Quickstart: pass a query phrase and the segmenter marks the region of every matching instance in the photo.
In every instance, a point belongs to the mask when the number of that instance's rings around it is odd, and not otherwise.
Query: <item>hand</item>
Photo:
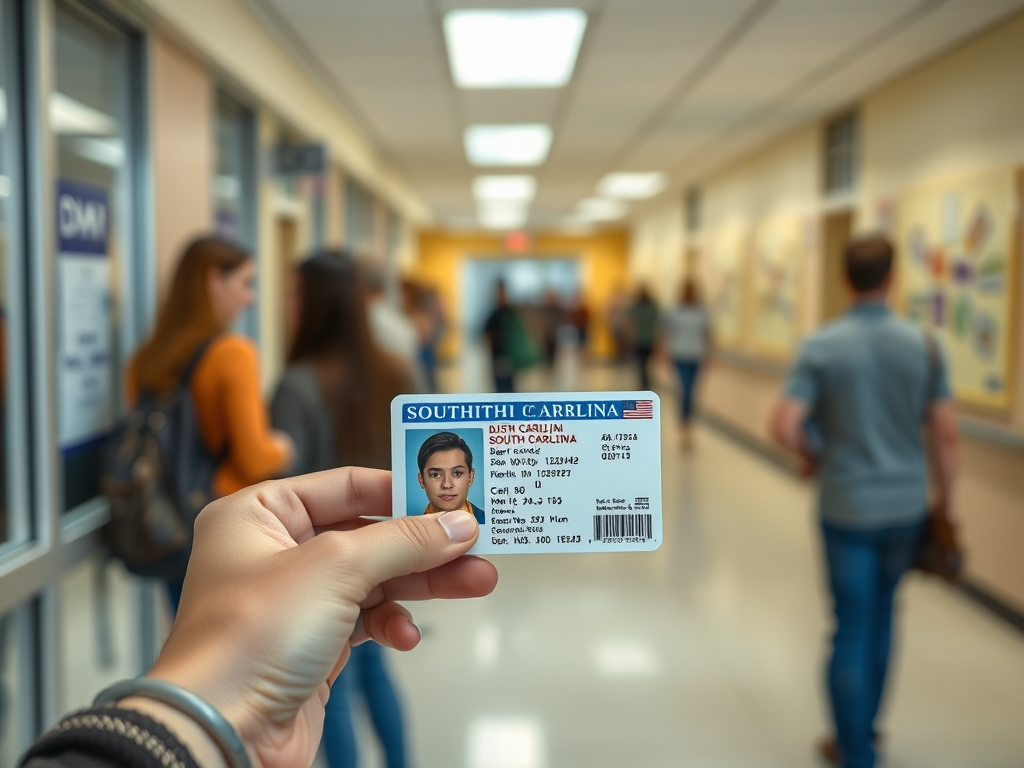
[[[150,676],[174,682],[207,700],[231,722],[247,746],[254,765],[272,768],[310,766],[320,740],[329,688],[348,658],[350,646],[370,638],[398,650],[411,650],[421,637],[408,612],[393,601],[484,596],[493,590],[498,576],[492,564],[474,557],[462,557],[479,535],[474,516],[460,511],[434,516],[409,517],[375,523],[358,517],[390,513],[391,477],[387,471],[347,468],[257,485],[212,503],[200,514],[178,617]]]

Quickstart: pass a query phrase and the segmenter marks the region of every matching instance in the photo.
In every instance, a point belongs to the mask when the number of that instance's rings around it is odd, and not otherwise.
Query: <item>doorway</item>
[[[822,282],[823,281],[821,316],[823,322],[828,322],[846,312],[850,305],[851,300],[845,278],[844,255],[851,236],[853,215],[849,210],[830,213],[825,216],[823,229],[824,235]]]

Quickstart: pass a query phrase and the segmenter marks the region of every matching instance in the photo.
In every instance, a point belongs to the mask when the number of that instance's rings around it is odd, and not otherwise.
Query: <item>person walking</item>
[[[371,334],[362,279],[354,259],[344,251],[332,251],[315,254],[298,267],[295,290],[289,310],[293,332],[287,367],[272,401],[273,424],[293,437],[297,457],[291,473],[302,474],[355,465],[386,469],[391,466],[390,403],[397,395],[414,391],[413,377],[404,359],[380,349]],[[358,756],[352,709],[353,695],[361,692],[368,705],[373,725],[384,748],[388,768],[405,768],[406,758],[403,718],[399,700],[385,663],[382,647],[372,641],[352,648],[351,657],[335,683],[327,704],[323,743],[330,768],[356,768]]]
[[[250,255],[228,241],[214,237],[203,237],[192,242],[185,250],[177,266],[166,300],[159,310],[153,332],[128,365],[128,399],[134,403],[139,392],[163,393],[173,391],[198,353],[201,357],[194,366],[190,385],[199,432],[211,456],[221,457],[209,496],[219,498],[286,471],[295,456],[291,438],[270,428],[268,413],[260,391],[258,350],[250,340],[229,330],[244,310],[254,302],[253,282],[256,270]],[[166,583],[172,612],[176,613],[181,595],[182,581]]]
[[[699,300],[696,284],[691,278],[683,283],[678,303],[665,312],[661,321],[661,332],[665,353],[673,363],[678,374],[681,390],[680,418],[681,428],[680,440],[684,450],[692,449],[692,432],[691,427],[694,393],[701,368],[710,351],[711,345],[711,326],[708,312]]]
[[[876,763],[877,717],[888,670],[894,623],[894,597],[901,576],[912,567],[928,516],[926,442],[934,457],[937,491],[930,513],[954,521],[953,491],[957,465],[957,433],[945,362],[936,342],[910,323],[894,316],[885,303],[891,284],[893,247],[884,237],[874,236],[853,240],[845,252],[846,279],[854,296],[854,306],[843,316],[804,341],[771,420],[770,431],[781,446],[796,455],[809,473],[819,475],[819,513],[835,622],[827,684],[836,734],[818,745],[823,756],[844,768],[872,768]]]
[[[517,314],[508,301],[506,289],[502,282],[496,286],[495,297],[496,305],[484,323],[484,336],[490,349],[492,374],[497,393],[510,393],[515,391],[514,373],[516,369],[512,334],[521,331],[521,324]]]
[[[637,299],[631,306],[629,310],[629,320],[632,344],[639,365],[640,381],[640,390],[650,390],[649,366],[656,339],[659,311],[647,287],[641,287]]]

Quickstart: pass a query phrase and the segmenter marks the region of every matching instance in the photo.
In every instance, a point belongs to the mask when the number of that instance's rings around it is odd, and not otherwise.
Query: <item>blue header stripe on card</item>
[[[417,423],[501,421],[608,420],[618,420],[624,417],[626,402],[620,400],[610,401],[597,401],[478,402],[444,403],[407,403],[402,406],[402,423]],[[628,404],[636,409],[636,400]]]

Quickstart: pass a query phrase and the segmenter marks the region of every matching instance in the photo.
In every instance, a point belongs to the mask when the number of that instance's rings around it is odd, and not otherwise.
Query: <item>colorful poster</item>
[[[754,350],[774,356],[785,357],[792,351],[799,338],[799,284],[804,252],[804,227],[800,216],[780,214],[762,220],[755,229],[753,239],[751,272],[752,298],[751,339]]]
[[[57,258],[58,314],[57,386],[58,390],[58,442],[63,451],[104,436],[112,426],[114,418],[113,395],[114,376],[111,349],[111,272],[108,248],[109,230],[109,202],[106,188],[60,179],[57,191],[58,254]]]
[[[1016,170],[985,171],[943,183],[925,185],[905,192],[899,202],[897,294],[899,307],[905,314],[938,336],[948,357],[953,390],[958,400],[1001,409],[1010,405],[1013,356],[1013,292],[1015,284],[1015,234],[1017,230],[1018,187]]]
[[[711,315],[716,344],[735,347],[740,341],[743,327],[743,273],[749,236],[747,226],[739,223],[732,223],[720,227],[713,231],[703,259],[703,284],[708,307]]]

